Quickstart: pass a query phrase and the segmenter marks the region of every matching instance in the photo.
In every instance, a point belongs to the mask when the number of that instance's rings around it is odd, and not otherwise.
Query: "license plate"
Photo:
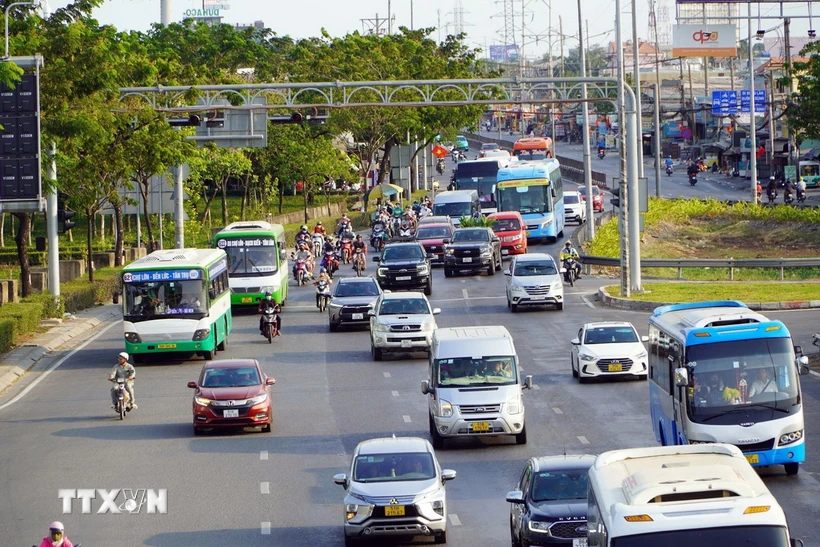
[[[507,255],[509,254],[509,250],[507,249],[502,249],[502,252],[501,250],[502,255]]]
[[[407,281],[411,280],[411,276],[399,276],[395,279],[398,281]]]
[[[401,347],[406,348],[412,347],[412,345],[411,340],[401,340]]]
[[[405,516],[405,506],[400,505],[398,506],[385,506],[384,511],[385,509],[385,516],[389,517],[394,516]]]
[[[472,431],[477,432],[489,432],[490,430],[490,423],[488,422],[476,422],[472,423]]]
[[[251,303],[253,302],[253,298],[251,297],[242,297],[241,299],[241,303]]]
[[[572,547],[588,547],[588,542],[587,538],[577,538],[573,539]]]
[[[620,364],[610,364],[609,367],[609,372],[621,372],[622,370],[622,365]]]
[[[237,409],[228,409],[223,411],[223,417],[226,418],[237,418],[239,415],[239,410]]]
[[[473,259],[470,257],[464,257],[463,260],[464,263],[471,263]]]
[[[363,314],[361,313],[356,313],[352,314],[352,319],[355,320],[362,320],[363,318]]]
[[[159,349],[173,349],[177,347],[177,344],[158,344],[157,347]]]
[[[531,234],[531,232],[530,231],[526,231],[526,235],[528,238]]]
[[[757,454],[752,454],[748,455],[745,455],[745,459],[746,458],[748,463],[751,464],[755,464],[759,463],[759,455]]]
[[[543,300],[547,298],[546,295],[537,295],[535,296],[534,296],[529,297],[533,300]]]

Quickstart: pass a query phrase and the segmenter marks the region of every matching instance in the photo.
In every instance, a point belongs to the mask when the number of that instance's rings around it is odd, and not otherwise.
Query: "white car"
[[[573,221],[580,225],[587,220],[586,202],[581,199],[580,193],[568,191],[564,193],[565,222]]]
[[[562,275],[564,269],[558,267],[552,256],[542,253],[516,255],[509,264],[509,269],[504,271],[506,279],[506,296],[508,308],[513,312],[517,311],[519,306],[538,305],[553,305],[559,310],[563,309],[564,301]]]
[[[437,327],[435,317],[441,310],[437,308],[432,309],[425,295],[421,292],[383,293],[370,312],[371,354],[375,361],[382,360],[384,352],[406,352],[419,351],[430,352],[432,333]]]
[[[633,376],[643,380],[647,380],[648,368],[647,351],[643,343],[648,341],[648,336],[640,336],[633,325],[627,322],[600,322],[585,324],[578,332],[578,337],[572,340],[571,359],[572,375],[584,383],[590,378],[620,376]]]

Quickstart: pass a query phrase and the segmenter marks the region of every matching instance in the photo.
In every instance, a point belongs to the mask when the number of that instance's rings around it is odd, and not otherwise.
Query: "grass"
[[[799,301],[820,300],[820,283],[742,283],[736,282],[708,283],[653,282],[644,285],[645,293],[632,293],[631,300],[671,303],[679,303],[718,300],[738,300],[749,303],[785,301]],[[620,286],[609,286],[605,289],[612,295],[617,297],[620,293]]]

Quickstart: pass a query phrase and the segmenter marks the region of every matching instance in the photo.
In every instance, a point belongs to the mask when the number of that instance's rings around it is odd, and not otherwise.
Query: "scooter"
[[[695,174],[691,174],[689,178],[689,181],[690,185],[694,186],[697,182],[697,175]]]
[[[360,249],[356,249],[352,259],[356,273],[357,277],[361,277],[363,271],[365,267],[365,257],[363,251]]]
[[[799,204],[803,204],[805,202],[806,198],[806,194],[805,190],[801,190],[799,188],[796,192],[797,196],[797,201]]]
[[[666,168],[666,173],[669,177],[670,176],[672,175],[674,171],[672,166],[670,165],[669,164]]]
[[[352,240],[346,240],[341,241],[339,249],[343,263],[348,265],[352,256]]]
[[[327,308],[330,302],[331,298],[330,287],[330,283],[326,279],[321,279],[314,283],[317,285],[317,306],[320,312],[324,312]]]
[[[570,257],[564,259],[563,265],[564,273],[564,281],[574,287],[574,283],[577,277],[577,262],[574,258]]]
[[[790,205],[794,202],[794,198],[791,192],[787,191],[785,192],[784,193],[784,202],[786,205]]]
[[[439,159],[436,166],[436,170],[439,175],[443,174],[445,170],[445,163],[443,159]]]
[[[273,338],[278,335],[277,320],[277,313],[279,310],[279,305],[275,306],[270,306],[263,309],[262,316],[262,325],[261,334],[266,337],[269,343],[272,343]]]
[[[339,268],[339,260],[334,250],[326,252],[321,264],[321,266],[327,270],[329,276],[332,278],[334,274]]]
[[[310,242],[310,235],[301,233],[297,234],[295,242],[296,244],[296,249],[298,249],[302,243],[306,244]]]
[[[312,237],[313,246],[314,252],[314,256],[318,258],[321,256],[321,250],[324,243],[324,236],[318,233],[314,233]]]
[[[777,197],[777,193],[776,190],[769,188],[771,189],[767,189],[767,193],[768,201],[769,205],[772,205],[775,201]]]
[[[307,280],[308,274],[306,266],[306,261],[302,259],[298,259],[295,263],[293,269],[293,275],[299,287],[305,284]]]
[[[605,156],[606,155],[604,149],[599,149],[598,152],[598,157],[599,159],[603,159]]]
[[[115,388],[117,396],[117,402],[115,405],[115,410],[119,415],[121,420],[123,420],[126,413],[131,411],[132,407],[131,408],[130,396],[126,388],[126,380],[119,377],[116,381],[116,386]]]
[[[384,244],[384,238],[387,236],[384,225],[381,222],[373,226],[370,243],[375,251],[380,251]]]

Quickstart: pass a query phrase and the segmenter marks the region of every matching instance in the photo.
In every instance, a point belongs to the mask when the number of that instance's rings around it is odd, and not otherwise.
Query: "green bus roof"
[[[135,261],[123,268],[123,272],[132,271],[174,269],[195,268],[199,267],[207,268],[221,259],[227,259],[226,253],[219,249],[169,249],[156,251]]]
[[[214,240],[232,237],[242,237],[253,236],[261,234],[271,234],[277,237],[284,234],[284,226],[277,224],[273,224],[263,221],[244,221],[229,224],[214,236]]]

